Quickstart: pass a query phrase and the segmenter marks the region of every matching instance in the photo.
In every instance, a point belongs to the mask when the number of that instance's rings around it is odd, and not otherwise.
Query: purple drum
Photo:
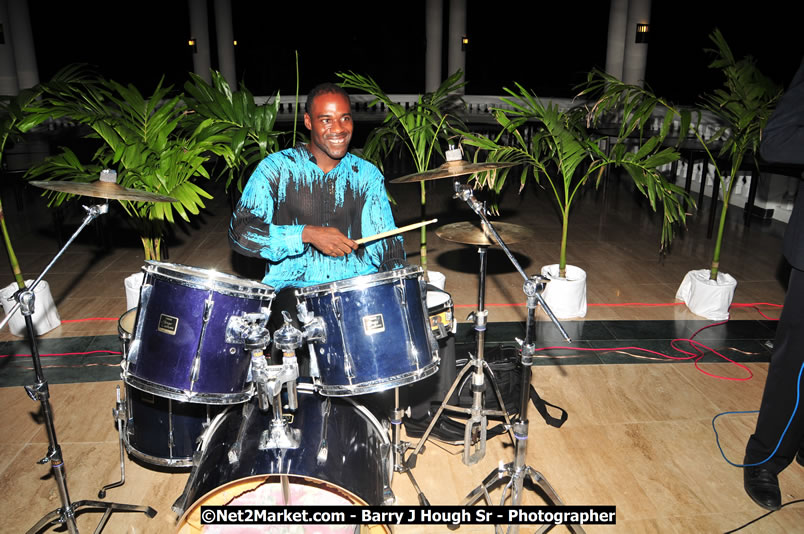
[[[300,383],[298,387],[298,409],[285,415],[292,429],[300,433],[301,442],[297,448],[281,448],[266,445],[266,435],[270,435],[273,423],[273,413],[259,410],[255,399],[240,406],[232,406],[213,420],[202,436],[184,492],[172,507],[182,517],[177,532],[197,532],[192,526],[199,525],[200,506],[217,505],[278,506],[289,504],[301,506],[391,505],[395,500],[391,487],[393,472],[393,454],[387,430],[368,409],[348,398],[322,397],[315,393],[311,384]],[[316,532],[358,532],[355,527],[316,525]],[[261,532],[269,528],[264,525]]]
[[[123,378],[126,383],[138,389],[158,396],[181,401],[208,404],[232,404],[246,401],[254,394],[250,376],[250,354],[244,347],[242,336],[243,326],[259,317],[267,321],[275,293],[273,288],[261,283],[214,271],[167,263],[148,261],[143,268],[145,275],[141,290],[135,329],[123,366]]]
[[[312,342],[318,370],[317,385],[321,394],[328,396],[344,396],[378,392],[412,383],[428,377],[437,371],[439,362],[438,346],[431,329],[425,299],[425,287],[421,267],[408,267],[401,269],[362,276],[295,290],[298,298],[304,301],[308,311],[324,320],[326,339]]]
[[[197,448],[199,438],[214,417],[223,411],[226,407],[176,401],[151,394],[126,385],[126,402],[127,416],[125,421],[124,444],[129,454],[147,463],[164,467],[176,468],[191,467],[194,452]]]

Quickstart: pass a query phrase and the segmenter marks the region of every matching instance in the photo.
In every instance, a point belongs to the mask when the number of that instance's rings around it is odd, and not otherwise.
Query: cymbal
[[[390,183],[404,183],[417,182],[458,176],[493,170],[517,165],[517,163],[505,162],[490,162],[472,163],[462,160],[457,161],[451,161],[444,164],[435,169],[404,176],[390,180]]]
[[[491,234],[487,235],[481,227],[481,222],[459,222],[446,225],[435,230],[437,236],[445,240],[464,244],[485,246],[498,244]],[[526,227],[510,223],[500,222],[491,222],[494,228],[500,236],[503,242],[507,244],[515,243],[533,239],[536,236],[534,231]]]
[[[29,183],[37,187],[49,190],[66,193],[98,198],[135,201],[170,202],[177,202],[175,198],[145,191],[123,187],[117,183],[101,181],[97,181],[88,183],[64,181],[30,181]]]

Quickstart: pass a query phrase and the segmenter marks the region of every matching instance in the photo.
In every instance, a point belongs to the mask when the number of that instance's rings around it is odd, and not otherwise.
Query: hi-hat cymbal
[[[439,237],[448,241],[471,245],[488,246],[497,244],[496,240],[489,232],[488,236],[481,226],[482,222],[459,222],[446,225],[436,229],[435,233]],[[500,222],[491,222],[494,228],[500,236],[504,243],[509,244],[520,242],[535,238],[535,232],[529,228],[510,223]]]
[[[175,198],[145,191],[128,188],[122,186],[116,183],[100,181],[87,183],[63,181],[29,181],[30,184],[40,188],[66,193],[99,198],[119,200],[140,201],[165,202],[177,202]]]
[[[502,162],[490,162],[472,163],[462,160],[457,161],[451,161],[444,164],[437,168],[422,172],[404,176],[390,180],[390,183],[402,183],[417,182],[458,176],[499,169],[516,165],[518,163]]]

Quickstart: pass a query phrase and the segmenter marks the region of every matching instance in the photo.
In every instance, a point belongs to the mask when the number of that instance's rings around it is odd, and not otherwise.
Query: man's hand
[[[309,243],[325,255],[336,257],[343,256],[350,253],[358,248],[358,244],[354,241],[350,239],[337,229],[332,227],[308,226],[303,229],[302,238],[302,243]]]

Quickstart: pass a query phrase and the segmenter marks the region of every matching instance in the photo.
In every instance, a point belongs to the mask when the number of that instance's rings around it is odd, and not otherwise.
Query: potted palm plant
[[[211,195],[194,182],[199,178],[209,179],[210,175],[205,165],[214,154],[230,161],[234,160],[225,137],[217,134],[210,121],[203,121],[189,131],[182,127],[189,116],[181,94],[171,94],[171,88],[162,86],[161,80],[150,97],[144,97],[136,87],[101,78],[96,78],[76,84],[51,86],[43,95],[40,113],[56,113],[68,117],[89,130],[87,137],[98,140],[98,147],[89,162],[82,162],[70,148],[64,146],[61,152],[29,170],[26,176],[30,178],[41,177],[47,180],[73,181],[87,183],[95,181],[103,169],[116,169],[117,183],[124,187],[175,198],[175,202],[117,200],[139,234],[143,247],[145,260],[161,261],[163,257],[163,241],[170,224],[176,223],[176,215],[189,223],[191,215],[197,215]],[[143,273],[137,273],[124,280],[128,309],[136,304]],[[74,195],[50,191],[50,205],[59,205]]]
[[[517,90],[503,89],[511,96],[500,99],[507,106],[491,110],[501,129],[494,140],[465,131],[463,142],[487,152],[487,161],[512,162],[523,164],[519,180],[523,188],[530,174],[538,184],[546,183],[546,189],[552,192],[561,220],[561,238],[557,264],[544,266],[541,273],[551,279],[542,296],[555,314],[559,318],[582,317],[586,315],[586,274],[581,268],[567,264],[567,245],[571,208],[582,187],[591,181],[598,185],[605,167],[612,165],[625,168],[639,190],[647,197],[653,210],[661,203],[664,211],[661,245],[666,246],[672,238],[673,224],[685,222],[684,204],[690,200],[683,190],[666,181],[658,168],[677,159],[678,151],[655,142],[646,143],[638,152],[628,151],[627,136],[618,139],[607,153],[600,149],[597,141],[586,127],[587,112],[582,106],[564,110],[552,103],[545,104],[532,92],[517,84]],[[500,192],[511,169],[505,168],[492,173],[478,174],[478,184]],[[509,144],[501,144],[503,137],[510,139]],[[530,129],[530,136],[523,133],[526,128]]]
[[[751,56],[736,60],[719,30],[715,30],[710,38],[717,48],[707,51],[717,55],[709,67],[722,70],[725,80],[723,87],[702,97],[703,108],[712,114],[720,125],[711,137],[705,138],[701,128],[700,111],[695,121],[690,120],[690,112],[679,108],[641,88],[624,84],[618,80],[598,72],[588,85],[587,92],[600,93],[594,109],[599,116],[620,108],[624,124],[644,125],[648,123],[654,110],[658,107],[664,108],[668,116],[681,118],[681,126],[678,136],[680,143],[686,136],[692,136],[705,152],[714,171],[722,200],[722,206],[709,269],[692,270],[686,274],[675,297],[685,302],[692,313],[714,320],[728,320],[729,310],[737,282],[732,276],[720,270],[720,260],[726,220],[731,196],[738,172],[748,159],[754,169],[758,170],[756,155],[764,126],[770,116],[781,93],[781,88],[762,74]]]
[[[459,81],[463,74],[460,70],[444,81],[434,92],[421,95],[415,104],[408,108],[389,97],[372,78],[352,73],[337,73],[344,88],[360,90],[376,98],[369,106],[383,104],[388,111],[382,124],[371,132],[364,147],[363,156],[383,170],[383,159],[401,143],[412,158],[416,172],[420,173],[429,170],[434,154],[443,155],[442,142],[446,142],[453,128],[459,126],[460,122],[452,111],[461,108],[461,98],[455,93],[466,84]],[[423,269],[427,270],[426,227],[422,226],[421,230],[420,249],[420,262]],[[421,216],[425,219],[426,195],[424,181],[419,183],[421,188]]]
[[[53,87],[44,93],[41,111],[59,113],[90,129],[89,137],[99,140],[99,147],[89,162],[82,162],[70,148],[63,148],[61,152],[29,170],[27,177],[42,177],[48,180],[93,182],[103,168],[117,169],[118,183],[125,187],[173,197],[178,202],[118,201],[139,232],[146,260],[162,260],[162,244],[168,225],[175,222],[176,215],[187,222],[204,207],[203,199],[213,197],[194,182],[198,178],[211,178],[205,165],[212,155],[233,159],[225,139],[210,128],[211,121],[203,121],[188,133],[182,129],[187,109],[180,94],[170,95],[172,89],[159,83],[150,97],[144,97],[136,87],[103,78],[77,84]],[[58,205],[73,195],[60,192],[51,192],[51,205]]]
[[[56,117],[56,114],[35,113],[32,109],[44,91],[45,84],[39,84],[31,88],[24,89],[14,96],[0,96],[0,165],[3,165],[3,156],[9,141],[18,142],[24,140],[24,135],[47,120]],[[61,323],[47,282],[42,280],[35,291],[37,299],[35,310],[32,318],[36,332],[41,335],[56,327]],[[19,263],[11,241],[2,205],[0,199],[0,228],[14,281],[0,292],[3,307],[7,314],[14,304],[8,305],[10,297],[19,289],[26,286]],[[48,83],[52,84],[61,83],[67,84],[80,79],[87,74],[81,66],[70,66],[58,72]],[[9,322],[9,328],[14,335],[23,335],[25,327],[24,321],[18,316],[19,320],[12,318]]]
[[[240,191],[251,172],[263,158],[280,149],[279,137],[284,133],[274,129],[280,102],[279,94],[261,106],[257,104],[253,95],[244,84],[240,85],[239,91],[234,92],[220,73],[211,71],[211,85],[194,73],[190,74],[191,80],[184,84],[187,106],[194,112],[187,115],[187,124],[195,128],[205,123],[207,130],[225,138],[230,148],[224,155],[224,161],[228,170],[226,185],[227,190],[234,182]]]

